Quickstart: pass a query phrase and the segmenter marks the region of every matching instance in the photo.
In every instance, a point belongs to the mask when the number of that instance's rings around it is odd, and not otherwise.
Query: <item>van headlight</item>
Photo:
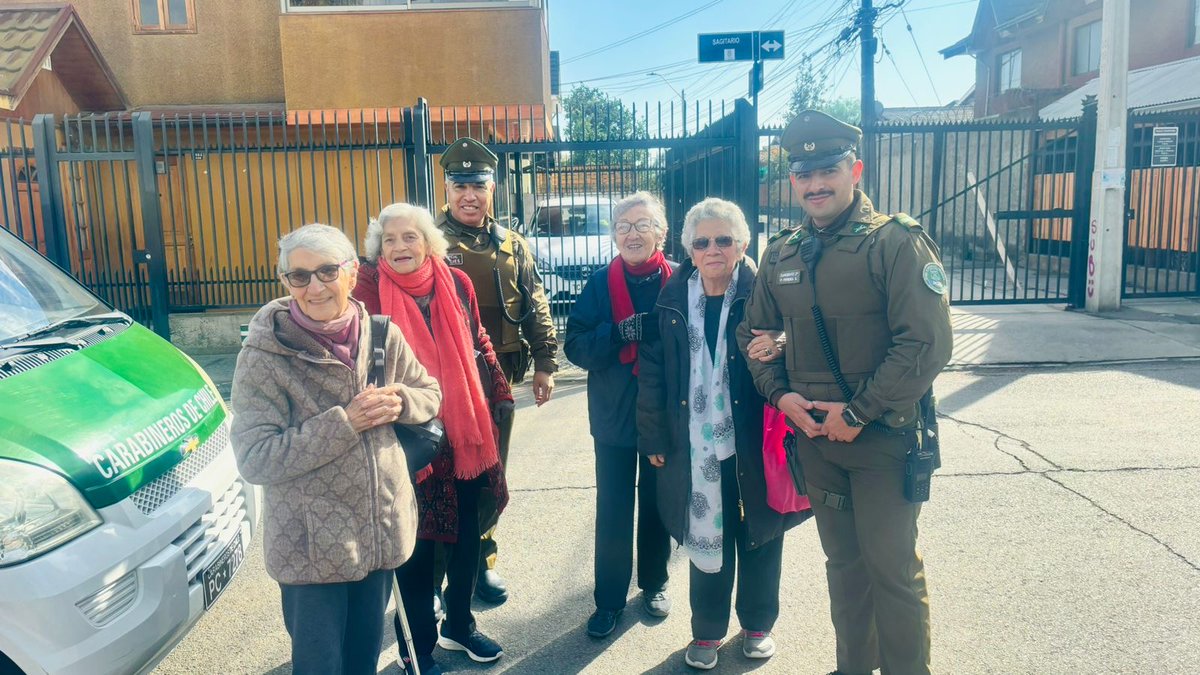
[[[102,519],[77,490],[60,476],[46,469],[27,463],[0,459],[0,567],[16,564],[45,553],[83,534],[101,524]]]

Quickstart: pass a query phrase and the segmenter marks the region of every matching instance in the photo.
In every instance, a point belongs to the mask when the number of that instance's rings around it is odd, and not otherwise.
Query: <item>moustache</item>
[[[833,196],[834,193],[830,191],[821,191],[819,192],[805,193],[805,199],[808,199],[820,197],[826,197]]]

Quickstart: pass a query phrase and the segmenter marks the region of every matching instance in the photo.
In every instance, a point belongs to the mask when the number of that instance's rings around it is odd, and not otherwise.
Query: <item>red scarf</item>
[[[671,269],[661,250],[657,250],[651,257],[641,264],[631,266],[618,255],[609,266],[608,283],[613,319],[615,324],[635,314],[635,310],[625,277],[626,272],[637,277],[649,276],[657,271],[661,273],[660,288],[666,283],[671,274]],[[619,360],[622,364],[634,363],[634,375],[638,374],[637,362],[638,342],[625,344],[620,351]]]
[[[398,274],[384,259],[378,262],[381,310],[398,326],[420,362],[441,387],[443,400],[439,417],[443,421],[454,456],[455,477],[464,480],[473,479],[498,462],[499,457],[486,398],[478,375],[473,344],[465,311],[457,294],[450,268],[439,258],[428,256],[420,268],[409,274]],[[414,299],[433,293],[429,307],[431,331]]]

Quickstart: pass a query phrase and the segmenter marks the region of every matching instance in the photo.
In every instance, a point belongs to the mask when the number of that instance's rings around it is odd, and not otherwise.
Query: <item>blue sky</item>
[[[838,47],[831,44],[844,27],[850,25],[860,0],[644,0],[550,0],[550,47],[561,52],[561,80],[565,91],[579,80],[633,103],[679,100],[675,90],[682,90],[689,101],[728,100],[746,96],[748,64],[697,64],[697,34],[759,30],[786,30],[786,60],[766,63],[764,92],[760,95],[760,121],[775,122],[784,110],[795,79],[797,57],[804,52],[816,52],[814,62],[827,73],[835,95],[858,98],[860,83],[857,41]],[[889,107],[944,104],[962,95],[974,81],[974,59],[963,55],[946,61],[937,51],[968,35],[979,0],[904,0],[903,11],[888,9],[881,16],[880,36],[891,57],[881,49],[876,59],[876,98]],[[642,36],[636,35],[675,19],[680,20]],[[589,55],[586,54],[630,38],[629,42]],[[900,0],[875,0],[877,8]],[[658,77],[646,74],[649,69],[661,74],[671,86]]]

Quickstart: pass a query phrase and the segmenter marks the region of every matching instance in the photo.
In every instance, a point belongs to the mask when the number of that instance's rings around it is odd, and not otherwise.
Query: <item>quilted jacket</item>
[[[416,505],[403,453],[389,424],[358,433],[353,430],[344,408],[366,386],[370,367],[370,321],[360,305],[362,334],[354,371],[339,361],[289,317],[290,297],[264,305],[251,321],[248,337],[237,361],[232,390],[233,418],[231,440],[240,472],[247,481],[265,486],[264,543],[267,573],[281,584],[305,584],[359,581],[372,571],[397,568],[410,557],[417,537]],[[423,423],[439,411],[441,395],[438,385],[420,364],[395,326],[389,328],[385,366],[386,381],[401,384],[405,404],[399,422]]]

